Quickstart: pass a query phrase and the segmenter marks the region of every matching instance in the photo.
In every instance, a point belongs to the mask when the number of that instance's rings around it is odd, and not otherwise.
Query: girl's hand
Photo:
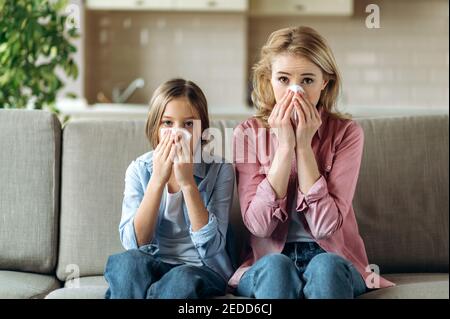
[[[299,121],[295,131],[296,139],[296,150],[303,150],[311,147],[312,140],[316,132],[322,123],[319,113],[317,109],[309,100],[305,93],[298,92],[294,96],[293,103],[295,107]]]
[[[189,141],[187,141],[178,133],[175,138],[176,157],[174,161],[174,174],[177,181],[181,188],[192,185],[196,185],[193,175],[193,159],[191,149],[190,151]]]
[[[268,123],[274,131],[279,143],[278,147],[286,149],[294,149],[295,145],[295,135],[293,127],[291,123],[291,114],[294,108],[293,99],[294,94],[291,90],[287,90],[287,91],[281,100],[274,107],[268,119]]]
[[[160,184],[165,185],[169,179],[171,174],[172,170],[173,161],[175,153],[175,144],[173,144],[173,138],[169,131],[165,131],[159,143],[155,149],[153,157],[153,173],[151,178]]]

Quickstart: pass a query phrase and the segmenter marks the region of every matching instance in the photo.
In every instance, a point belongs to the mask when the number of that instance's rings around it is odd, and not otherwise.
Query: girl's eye
[[[305,84],[311,84],[315,81],[311,78],[304,78],[302,82]]]
[[[282,76],[278,78],[278,81],[284,84],[286,84],[290,81],[289,80],[286,76]]]
[[[168,120],[166,120],[162,122],[163,125],[167,127],[167,126],[171,126],[172,125],[172,121]]]
[[[193,126],[193,122],[191,121],[187,122],[185,122],[185,127],[189,127],[189,128]]]

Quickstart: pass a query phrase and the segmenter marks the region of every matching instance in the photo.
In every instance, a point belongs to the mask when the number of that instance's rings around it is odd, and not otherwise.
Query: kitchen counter
[[[124,104],[102,103],[88,105],[82,100],[62,100],[56,104],[62,115],[68,115],[72,118],[92,118],[125,119],[146,119],[148,112],[149,106],[144,104]],[[254,110],[248,107],[241,106],[243,107],[232,107],[210,108],[209,111],[211,119],[244,119],[254,115]]]
[[[69,99],[59,100],[57,106],[63,115],[68,115],[72,118],[91,118],[114,119],[130,119],[145,120],[147,116],[149,106],[144,104],[123,104],[101,103],[89,105],[82,99],[71,100]],[[351,106],[341,107],[340,110],[352,114],[354,118],[371,117],[396,116],[421,115],[444,114],[449,114],[449,109],[444,107],[436,108],[417,108],[413,108],[401,106],[394,106],[390,107],[382,106],[359,107]],[[254,109],[245,106],[235,107],[210,107],[209,111],[211,119],[246,119],[254,114]]]

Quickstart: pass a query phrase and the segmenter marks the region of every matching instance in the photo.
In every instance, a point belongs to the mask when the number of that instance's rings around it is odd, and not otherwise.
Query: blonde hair
[[[292,54],[305,57],[321,69],[324,77],[328,82],[326,86],[322,91],[319,99],[318,104],[323,106],[325,111],[334,117],[342,119],[350,119],[351,115],[347,113],[343,114],[336,110],[336,103],[340,92],[341,78],[334,56],[327,42],[317,31],[312,28],[304,26],[294,27],[281,29],[272,33],[261,50],[261,55],[260,59],[253,68],[253,89],[251,97],[253,102],[257,109],[255,116],[268,126],[267,120],[276,102],[271,85],[272,63],[274,57],[281,54]]]
[[[176,98],[186,98],[190,106],[200,117],[202,131],[209,128],[209,118],[206,98],[202,91],[194,82],[179,78],[168,81],[160,85],[155,91],[150,101],[150,106],[146,124],[146,136],[154,150],[159,143],[158,136],[159,127],[167,104],[172,100]]]

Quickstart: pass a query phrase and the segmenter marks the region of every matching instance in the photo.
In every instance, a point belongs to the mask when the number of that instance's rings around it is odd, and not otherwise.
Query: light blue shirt
[[[226,163],[215,157],[210,157],[207,163],[194,163],[194,177],[201,197],[209,214],[208,223],[196,232],[192,230],[186,206],[184,200],[182,205],[184,218],[189,228],[189,235],[203,263],[218,273],[227,281],[234,271],[226,249],[226,238],[229,221],[229,215],[232,204],[234,185],[234,169],[231,163]],[[142,200],[153,170],[153,150],[140,156],[128,166],[125,176],[125,186],[121,220],[119,226],[120,241],[125,249],[143,249],[152,254],[159,256],[160,252],[159,236],[163,214],[165,210],[167,195],[164,191],[160,203],[159,212],[154,236],[150,244],[138,248],[134,227],[134,217]]]

